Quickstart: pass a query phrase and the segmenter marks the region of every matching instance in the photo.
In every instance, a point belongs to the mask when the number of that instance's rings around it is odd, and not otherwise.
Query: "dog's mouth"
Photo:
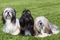
[[[6,19],[11,19],[11,17],[12,16],[8,15],[7,14]]]

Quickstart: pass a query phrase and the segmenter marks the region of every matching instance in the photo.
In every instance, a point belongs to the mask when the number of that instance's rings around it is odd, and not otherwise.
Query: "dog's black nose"
[[[10,16],[9,12],[7,12],[7,16]]]
[[[9,15],[9,11],[7,14]]]

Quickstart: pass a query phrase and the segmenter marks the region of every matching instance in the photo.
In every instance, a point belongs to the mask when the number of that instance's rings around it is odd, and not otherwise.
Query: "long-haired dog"
[[[26,9],[25,10],[24,9],[21,17],[19,21],[21,26],[21,33],[24,35],[32,36],[30,35],[34,36],[34,20],[31,14],[30,10]]]
[[[3,32],[8,33],[14,35],[16,35],[20,33],[20,26],[19,21],[20,20],[16,19],[16,10],[12,8],[5,8],[2,13],[2,17],[3,25],[4,25],[3,28]]]
[[[37,17],[34,21],[34,28],[36,32],[36,35],[38,35],[38,37],[44,37],[52,35],[50,34],[55,34],[59,33],[59,31],[56,25],[53,24],[48,21],[48,19],[43,16],[39,16],[41,17]]]

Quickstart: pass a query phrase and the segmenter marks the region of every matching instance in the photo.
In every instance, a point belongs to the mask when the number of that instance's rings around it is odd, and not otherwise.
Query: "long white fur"
[[[5,33],[9,33],[13,35],[16,35],[20,33],[20,28],[19,21],[20,20],[16,19],[16,23],[14,24],[11,23],[11,20],[6,20],[6,22],[4,26],[3,30]]]
[[[56,34],[60,32],[57,27],[57,26],[53,24],[48,21],[48,19],[43,16],[39,16],[41,17],[37,17],[35,20],[35,25],[38,31],[39,30],[40,30],[39,26],[40,26],[38,23],[41,19],[42,23],[46,26],[44,26],[42,30],[41,28],[41,33],[43,33],[36,36],[37,37],[44,37],[51,36],[51,34],[44,33],[44,29],[48,24],[49,22],[50,25],[51,31],[52,29],[53,34]]]
[[[53,34],[58,34],[60,31],[59,29],[58,31],[58,26],[54,25],[55,24],[50,23],[51,31],[52,29]]]
[[[32,36],[31,35],[30,31],[26,30],[25,33],[26,37],[28,34],[28,36]]]

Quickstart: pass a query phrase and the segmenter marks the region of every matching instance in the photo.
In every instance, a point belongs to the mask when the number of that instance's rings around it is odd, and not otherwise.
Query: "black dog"
[[[21,34],[26,35],[32,36],[30,35],[34,36],[35,31],[34,33],[34,20],[32,16],[31,17],[31,13],[30,10],[26,9],[24,10],[23,11],[21,18],[20,17],[19,21],[21,28]]]

